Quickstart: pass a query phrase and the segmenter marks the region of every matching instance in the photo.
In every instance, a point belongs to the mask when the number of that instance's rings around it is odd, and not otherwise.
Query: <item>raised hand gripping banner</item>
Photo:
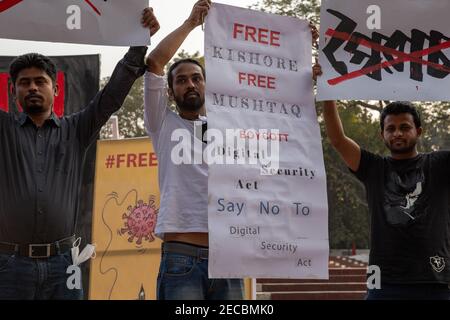
[[[324,74],[318,80],[318,100],[351,99],[437,101],[450,100],[450,91],[443,89],[450,87],[450,26],[447,21],[450,10],[450,2],[446,0],[425,1],[421,0],[357,0],[322,0],[320,50],[319,60]]]
[[[148,45],[150,41],[148,30],[140,25],[141,11],[148,6],[148,0],[57,0],[35,0],[31,1],[19,0],[2,0],[0,4],[0,38],[43,41],[119,46],[129,46]]]

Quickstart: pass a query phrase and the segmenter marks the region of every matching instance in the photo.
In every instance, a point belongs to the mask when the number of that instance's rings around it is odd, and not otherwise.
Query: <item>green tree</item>
[[[250,6],[251,9],[260,10],[264,12],[268,12],[281,15],[301,18],[312,22],[315,24],[319,24],[320,20],[320,0],[262,0],[255,4]]]
[[[119,129],[121,136],[127,138],[147,136],[144,126],[144,107],[143,76],[142,78],[137,79],[130,91],[122,107],[116,114],[119,120]]]
[[[119,111],[114,114],[118,117],[119,129],[119,133],[121,137],[126,138],[141,137],[147,135],[144,127],[144,118],[143,77],[136,80]],[[111,138],[111,130],[109,126],[104,126],[100,134],[101,138]],[[106,84],[109,78],[104,78],[101,82],[102,87]]]
[[[450,128],[450,102],[421,102],[418,103],[424,129],[423,137],[420,141],[419,146],[421,151],[426,152],[434,151],[443,149],[450,150],[450,134],[449,136]]]
[[[172,61],[167,64],[166,69],[166,73],[167,71],[173,63],[179,60],[189,58],[198,60],[204,67],[204,57],[200,55],[200,54],[199,50],[192,54],[189,53],[183,49],[182,50],[178,52],[176,56],[172,59]]]

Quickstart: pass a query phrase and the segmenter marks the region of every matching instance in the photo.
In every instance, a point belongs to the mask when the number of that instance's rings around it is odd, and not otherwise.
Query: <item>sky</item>
[[[128,48],[124,47],[98,46],[43,42],[14,40],[0,39],[0,56],[14,56],[32,52],[37,52],[46,55],[58,56],[63,55],[101,54],[101,78],[111,75],[116,64],[126,52]],[[188,17],[194,4],[198,0],[150,0],[149,5],[153,8],[161,27],[157,34],[152,37],[149,50],[156,45],[167,35],[183,23]],[[203,55],[203,46],[204,42],[201,27],[197,27],[188,37],[180,48],[190,53],[198,51]],[[247,8],[248,6],[260,2],[257,0],[218,0],[212,2],[227,4]]]

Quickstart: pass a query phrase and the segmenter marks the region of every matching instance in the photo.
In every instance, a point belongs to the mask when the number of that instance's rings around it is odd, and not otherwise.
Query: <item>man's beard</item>
[[[43,106],[44,105],[36,104],[25,104],[23,107],[24,112],[28,114],[40,114],[46,111],[45,110]]]
[[[417,140],[415,139],[416,140],[411,140],[407,143],[406,143],[401,147],[397,148],[392,146],[391,144],[386,141],[385,142],[386,147],[390,150],[391,154],[406,154],[410,153],[416,148]]]
[[[44,112],[45,112],[45,107],[44,109],[42,97],[38,96],[41,100],[39,104],[39,102],[35,102],[33,103],[27,100],[30,100],[30,96],[27,96],[22,106],[23,109],[25,113],[30,114],[40,114]]]
[[[201,95],[196,95],[195,97],[191,96],[189,97],[187,96],[193,92],[191,91],[185,94],[182,98],[178,96],[177,98],[175,95],[175,101],[179,109],[185,111],[196,111],[200,110],[203,106],[205,101],[204,97],[199,96]]]

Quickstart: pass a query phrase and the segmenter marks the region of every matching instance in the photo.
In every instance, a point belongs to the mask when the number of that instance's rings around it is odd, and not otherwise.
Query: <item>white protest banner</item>
[[[35,0],[31,1],[17,0],[2,0],[0,4],[0,38],[73,43],[118,46],[137,46],[150,44],[149,31],[140,25],[141,14],[144,8],[148,7],[148,0],[129,0],[125,1],[103,0]]]
[[[450,26],[448,22],[448,14],[450,10],[450,2],[446,0],[425,1],[421,0],[322,0],[320,50],[319,60],[324,74],[318,79],[318,100],[355,99],[433,101],[450,100],[450,91],[445,89],[450,87]]]
[[[320,133],[313,99],[311,65],[311,33],[307,21],[214,3],[207,17],[205,33],[206,91],[206,103],[208,118],[208,146],[205,151],[209,166],[208,205],[210,251],[209,256],[209,275],[213,278],[238,278],[247,277],[270,278],[328,278],[328,215],[325,174]]]

